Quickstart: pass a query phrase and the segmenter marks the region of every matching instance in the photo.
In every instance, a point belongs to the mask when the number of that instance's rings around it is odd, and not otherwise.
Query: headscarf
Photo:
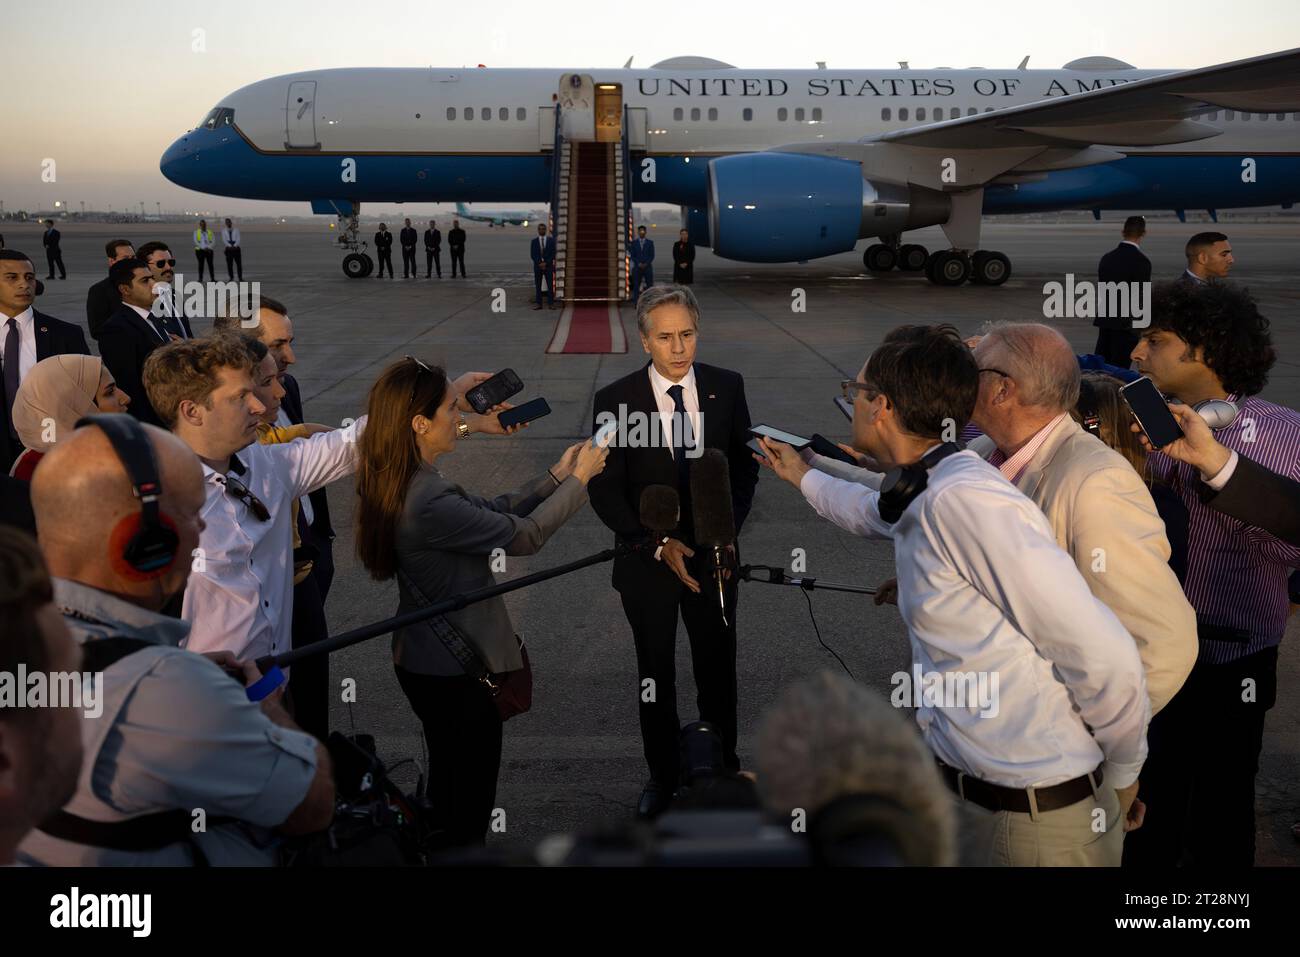
[[[51,356],[37,363],[22,381],[15,397],[12,412],[13,425],[25,447],[44,453],[60,438],[72,434],[79,418],[97,411],[95,403],[104,362],[98,357],[76,354]]]

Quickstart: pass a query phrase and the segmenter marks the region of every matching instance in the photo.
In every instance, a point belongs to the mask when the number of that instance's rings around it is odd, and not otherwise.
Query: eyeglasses
[[[259,521],[269,521],[271,517],[270,509],[259,499],[239,480],[227,475],[222,478],[223,483],[226,492],[242,502],[250,509]]]
[[[854,390],[861,391],[867,399],[872,399],[879,394],[879,390],[875,387],[869,384],[849,379],[841,380],[840,385],[843,397],[847,399],[852,399]]]
[[[178,261],[174,259],[161,259],[152,261],[149,265],[156,267],[174,267]]]
[[[413,362],[422,370],[432,373],[433,369],[423,361],[411,355],[406,355],[404,358]]]

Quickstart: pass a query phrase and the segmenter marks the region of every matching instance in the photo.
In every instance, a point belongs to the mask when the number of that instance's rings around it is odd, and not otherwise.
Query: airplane
[[[515,225],[528,226],[530,222],[546,221],[546,213],[540,210],[526,211],[507,210],[486,214],[473,213],[467,206],[458,202],[455,206],[460,219],[487,223],[490,228],[494,226]]]
[[[369,202],[551,202],[553,187],[552,159],[563,126],[556,115],[570,86],[611,96],[627,151],[629,201],[678,205],[695,241],[727,259],[748,262],[800,262],[854,250],[859,239],[873,239],[862,258],[869,272],[922,271],[936,285],[1001,284],[1012,268],[1004,253],[979,248],[983,215],[1065,210],[1174,210],[1293,205],[1300,196],[1300,48],[1187,70],[1142,70],[1109,57],[1084,57],[1055,70],[1003,69],[780,70],[744,69],[704,57],[680,57],[637,69],[334,69],[307,71],[258,81],[222,97],[197,128],[176,139],[159,161],[164,176],[182,187],[222,196],[312,203],[313,212],[338,215],[351,238],[344,273],[364,276],[364,256],[356,247],[359,206]],[[902,239],[909,230],[940,224],[950,247],[932,252]]]

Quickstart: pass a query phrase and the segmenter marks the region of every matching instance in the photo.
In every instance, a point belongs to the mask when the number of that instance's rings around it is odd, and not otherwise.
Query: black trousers
[[[1255,781],[1266,713],[1276,700],[1277,646],[1227,664],[1197,664],[1176,696],[1152,719],[1148,731],[1148,756],[1140,776],[1139,798],[1147,806],[1143,827],[1125,835],[1123,865],[1130,867],[1252,867],[1255,849]],[[1244,701],[1245,687],[1254,687],[1254,701]]]
[[[236,277],[236,269],[238,281],[242,281],[242,248],[235,246],[226,246],[224,252],[228,275],[228,280],[234,280]]]
[[[669,789],[677,785],[680,766],[679,738],[681,725],[678,715],[675,673],[676,632],[679,613],[686,626],[698,696],[699,719],[713,724],[721,735],[728,770],[740,770],[737,748],[736,624],[737,587],[734,576],[724,588],[728,626],[724,628],[719,611],[715,580],[689,560],[687,569],[702,587],[699,596],[683,588],[678,602],[635,593],[620,595],[634,637],[638,668],[636,691],[645,757],[653,779]],[[647,701],[646,679],[653,679],[653,700]]]
[[[437,277],[441,278],[440,248],[426,248],[426,278],[430,277],[436,268]]]
[[[546,286],[546,291],[547,301],[552,304],[554,303],[553,287],[554,279],[554,273],[548,270],[544,270],[534,265],[535,298],[535,302],[540,305],[542,301],[542,292],[543,282]]]
[[[395,665],[396,677],[424,730],[429,752],[428,793],[437,825],[447,830],[447,846],[483,845],[494,808],[502,745],[502,721],[488,691],[475,679],[467,675],[443,677],[418,674]]]
[[[401,251],[402,255],[404,274],[404,279],[413,276],[418,276],[418,270],[415,247],[409,247],[403,246]]]
[[[47,247],[46,251],[48,268],[48,274],[47,278],[54,279],[56,265],[61,279],[66,279],[66,273],[60,249],[56,247]]]
[[[458,263],[459,264],[460,274],[463,279],[465,276],[464,253],[464,247],[453,247],[451,249],[451,271],[453,278],[456,276]]]
[[[203,282],[204,269],[205,263],[207,267],[209,280],[215,280],[215,262],[214,251],[211,249],[196,249],[196,257],[198,265],[198,281]]]
[[[1126,369],[1131,366],[1131,354],[1140,339],[1139,335],[1127,329],[1113,329],[1101,328],[1099,332],[1094,352],[1110,364]]]
[[[306,658],[292,666],[288,690],[296,723],[305,731],[323,741],[329,737],[329,655],[323,654]],[[324,600],[315,575],[309,575],[304,581],[294,586],[292,620],[292,647],[296,649],[328,637],[328,626],[324,609]]]
[[[377,251],[378,267],[379,266],[377,278],[383,278],[385,266],[386,267],[390,278],[394,278],[394,273],[391,255],[391,248],[378,248]]]

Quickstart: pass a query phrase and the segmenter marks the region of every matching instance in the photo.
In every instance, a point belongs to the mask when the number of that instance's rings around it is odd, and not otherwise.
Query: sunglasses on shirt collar
[[[226,493],[231,495],[245,504],[259,521],[270,521],[271,514],[267,506],[240,481],[232,476],[227,475],[222,478]]]

